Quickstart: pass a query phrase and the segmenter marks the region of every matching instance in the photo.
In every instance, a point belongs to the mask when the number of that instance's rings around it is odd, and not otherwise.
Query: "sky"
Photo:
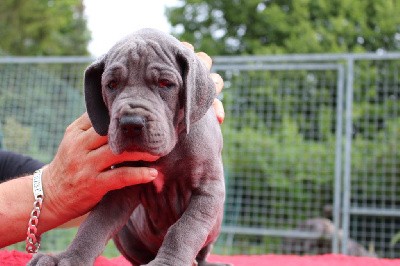
[[[107,52],[112,45],[128,34],[136,30],[146,27],[155,28],[166,32],[170,32],[170,26],[164,14],[164,10],[166,6],[175,6],[179,4],[179,0],[84,0],[86,18],[87,16],[88,27],[92,34],[92,40],[89,44],[89,51],[93,56],[97,57]]]

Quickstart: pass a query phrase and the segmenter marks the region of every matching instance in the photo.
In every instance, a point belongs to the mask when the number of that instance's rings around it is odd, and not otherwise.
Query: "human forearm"
[[[0,187],[0,248],[26,239],[28,223],[33,207],[34,198],[32,188],[32,183],[33,175],[28,175],[26,176],[10,180],[1,184]],[[38,227],[38,233],[40,234],[53,228],[63,223],[62,219],[58,219],[61,217],[55,217],[46,205],[46,195],[45,195],[39,220]]]

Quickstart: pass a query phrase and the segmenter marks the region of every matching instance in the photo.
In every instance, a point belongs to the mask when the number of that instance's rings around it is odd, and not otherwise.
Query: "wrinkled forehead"
[[[112,67],[113,64],[118,63],[126,66],[133,65],[142,67],[146,67],[151,64],[162,64],[165,66],[176,67],[178,66],[177,57],[178,51],[184,46],[179,42],[146,37],[135,35],[131,35],[119,42],[111,48],[107,55],[105,67]]]

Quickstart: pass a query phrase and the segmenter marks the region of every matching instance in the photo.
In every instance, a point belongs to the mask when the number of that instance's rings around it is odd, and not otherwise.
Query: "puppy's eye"
[[[111,80],[113,81],[110,81],[107,85],[108,88],[113,90],[117,89],[118,85],[118,82],[115,80]]]
[[[163,88],[170,88],[174,86],[174,83],[169,80],[165,79],[160,79],[158,82],[158,87]]]

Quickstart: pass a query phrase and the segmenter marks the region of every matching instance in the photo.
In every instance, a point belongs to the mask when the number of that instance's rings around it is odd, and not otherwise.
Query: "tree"
[[[380,49],[391,51],[398,50],[400,46],[400,4],[397,0],[182,0],[182,6],[168,8],[166,12],[169,20],[173,27],[173,33],[180,39],[187,40],[212,55],[233,54],[264,54],[289,53],[353,52],[376,51]]]
[[[90,40],[90,33],[87,28],[86,21],[83,13],[84,9],[82,0],[2,0],[0,6],[0,54],[20,55],[88,55],[87,45]]]

